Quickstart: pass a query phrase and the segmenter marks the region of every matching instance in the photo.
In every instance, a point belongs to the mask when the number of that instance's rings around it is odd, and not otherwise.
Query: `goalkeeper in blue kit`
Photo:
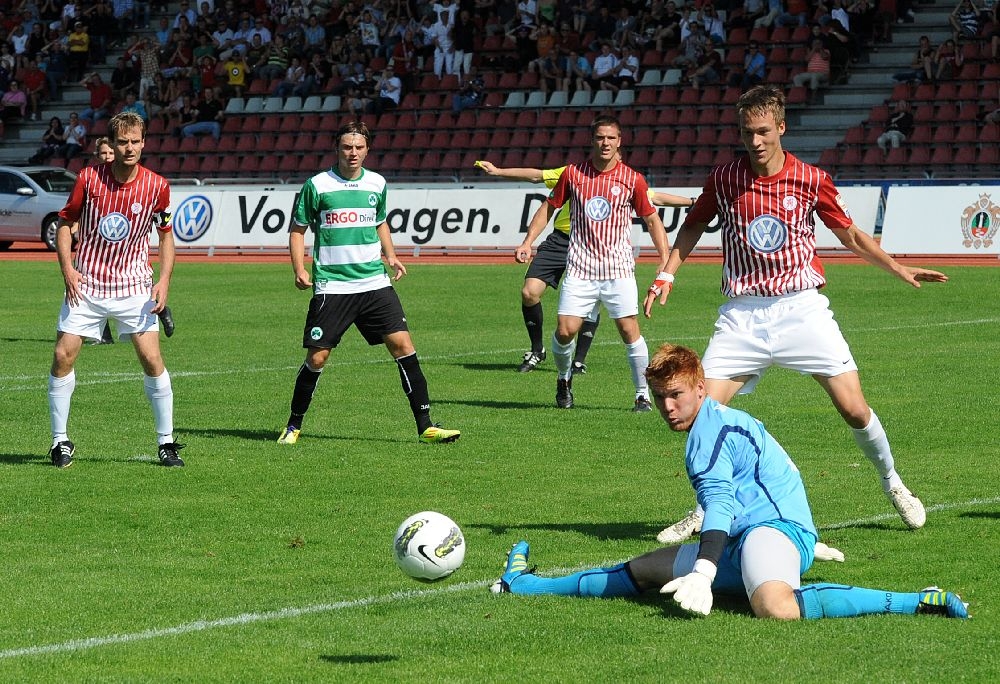
[[[621,564],[553,578],[540,577],[528,568],[528,542],[518,541],[508,556],[506,571],[492,589],[497,593],[544,594],[590,597],[629,597],[654,589],[672,596],[683,610],[708,616],[716,593],[747,595],[755,616],[792,620],[888,613],[935,613],[951,617],[968,618],[967,607],[956,594],[932,587],[916,592],[897,592],[827,583],[802,586],[801,577],[812,565],[817,536],[802,480],[790,457],[759,421],[742,411],[725,406],[707,396],[703,369],[695,351],[666,343],[652,358],[645,374],[657,408],[672,431],[687,432],[685,466],[699,503],[706,511],[699,543],[660,548]]]

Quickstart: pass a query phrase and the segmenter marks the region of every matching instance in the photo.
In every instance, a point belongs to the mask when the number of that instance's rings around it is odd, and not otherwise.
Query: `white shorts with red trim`
[[[567,274],[562,281],[557,314],[595,320],[602,303],[612,319],[618,319],[638,315],[638,295],[635,278],[627,278],[604,280],[589,280],[577,278]]]
[[[706,379],[730,379],[741,376],[753,376],[740,390],[741,395],[751,392],[768,367],[775,366],[791,369],[804,374],[831,377],[857,370],[857,365],[829,306],[829,300],[814,289],[772,297],[739,296],[721,306],[712,337],[703,357]]]
[[[159,330],[158,316],[151,311],[155,304],[148,294],[144,294],[113,298],[95,298],[81,292],[79,303],[72,307],[64,300],[60,313],[57,327],[58,331],[93,339],[100,339],[105,322],[114,319],[120,338],[127,338],[130,334]]]

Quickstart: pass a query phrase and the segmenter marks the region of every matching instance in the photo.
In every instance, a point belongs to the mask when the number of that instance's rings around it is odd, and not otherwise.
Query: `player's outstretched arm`
[[[501,168],[486,160],[479,160],[475,162],[475,166],[487,173],[487,175],[516,180],[520,180],[535,183],[539,183],[543,181],[543,172],[541,169],[527,168]]]
[[[656,278],[648,290],[644,301],[643,310],[646,318],[651,318],[653,301],[658,297],[661,305],[665,304],[674,277],[666,272],[670,249],[669,241],[664,227],[658,213],[654,212],[648,216],[642,217],[659,256],[659,260]]]
[[[948,281],[948,276],[937,271],[915,267],[907,267],[900,264],[887,253],[882,248],[871,236],[859,229],[856,224],[852,224],[849,228],[833,231],[843,245],[859,257],[910,284],[914,287],[920,288],[920,282],[944,282]]]
[[[310,275],[304,264],[304,234],[307,227],[293,223],[289,235],[289,249],[291,262],[295,279],[295,284],[298,289],[303,290],[311,288],[312,284]]]
[[[678,195],[669,193],[657,192],[650,189],[649,194],[650,202],[656,206],[683,208],[694,207],[697,198]]]
[[[697,244],[707,227],[707,223],[700,223],[694,224],[684,223],[679,230],[667,260],[666,267],[661,270],[653,284],[647,292],[644,303],[644,313],[647,318],[651,317],[652,305],[658,298],[661,305],[665,304],[666,300],[672,289],[673,280],[678,269]]]
[[[548,202],[543,202],[536,212],[529,224],[527,235],[522,243],[515,250],[515,260],[519,263],[525,263],[530,260],[532,252],[532,245],[537,238],[544,230],[556,209]]]

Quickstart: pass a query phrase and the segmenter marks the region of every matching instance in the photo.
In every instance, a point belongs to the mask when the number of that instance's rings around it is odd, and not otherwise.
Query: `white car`
[[[0,166],[0,250],[8,249],[14,241],[42,241],[51,250],[55,251],[55,239],[58,222],[58,213],[65,205],[76,179],[74,174],[61,167],[39,166]]]

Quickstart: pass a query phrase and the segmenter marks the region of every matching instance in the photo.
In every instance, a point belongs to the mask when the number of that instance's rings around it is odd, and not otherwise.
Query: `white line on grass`
[[[487,587],[496,580],[490,579],[482,581],[466,582],[431,589],[400,591],[381,596],[373,596],[338,602],[317,604],[301,607],[290,607],[266,612],[248,613],[211,620],[199,620],[171,627],[145,630],[138,632],[72,640],[60,643],[9,649],[0,651],[0,659],[89,650],[104,646],[124,644],[221,628],[267,622],[348,609],[395,603],[415,598],[428,597]],[[927,513],[1000,503],[1000,496],[986,499],[974,499],[963,502],[938,504],[927,508]],[[842,529],[897,518],[896,514],[882,514],[863,518],[820,526],[820,530]],[[578,569],[553,569],[552,573],[572,572]]]
[[[207,377],[223,375],[242,374],[246,375],[266,373],[285,372],[298,369],[299,365],[292,366],[225,369],[202,371],[170,371],[172,378],[191,377]],[[30,375],[0,375],[0,389],[8,392],[21,391],[39,391],[46,389],[48,376]],[[1000,318],[970,319],[972,320],[944,321],[909,325],[856,329],[861,332],[893,331],[909,329],[925,329],[931,327],[948,327],[1000,323]],[[77,381],[77,386],[90,386],[123,382],[133,382],[141,377],[137,372],[88,373],[88,378]],[[454,354],[421,356],[421,361],[448,361],[461,358],[516,354],[521,354],[523,348],[501,350],[467,351]],[[369,359],[350,361],[329,361],[328,366],[368,365],[390,363],[390,359],[378,357]],[[707,341],[705,336],[672,337],[672,341]],[[618,345],[616,341],[595,341],[595,346]],[[29,381],[36,384],[26,384],[4,387],[5,382],[22,382]],[[856,332],[849,329],[844,333]]]

